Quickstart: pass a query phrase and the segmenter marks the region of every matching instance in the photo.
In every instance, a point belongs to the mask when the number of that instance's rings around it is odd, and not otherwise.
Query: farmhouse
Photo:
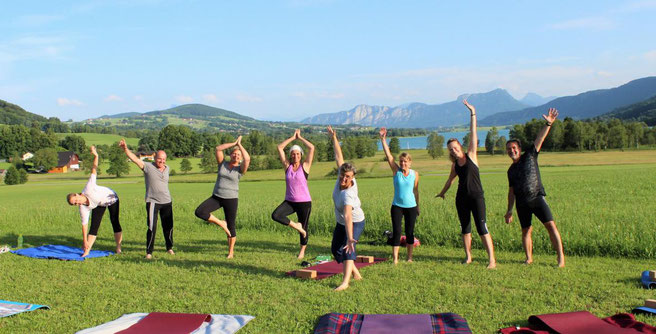
[[[69,171],[76,171],[80,169],[79,162],[79,156],[75,152],[71,151],[67,151],[63,152],[58,152],[58,166],[48,171],[48,173],[66,173]]]
[[[140,160],[154,160],[155,158],[156,152],[154,151],[140,151],[136,153]]]

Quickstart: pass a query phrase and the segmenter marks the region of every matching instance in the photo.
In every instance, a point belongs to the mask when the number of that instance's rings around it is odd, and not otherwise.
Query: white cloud
[[[64,16],[55,15],[37,14],[32,15],[28,15],[17,17],[14,21],[15,24],[22,26],[39,26],[46,25],[50,23],[64,19]]]
[[[612,29],[616,27],[616,22],[606,17],[588,17],[586,18],[581,18],[564,21],[551,24],[547,26],[549,29],[558,30],[590,29],[595,30],[607,30]]]
[[[61,98],[57,98],[57,104],[60,106],[81,106],[85,104],[80,101],[75,99],[71,99],[65,98],[59,97]]]
[[[115,95],[111,94],[113,95],[110,95],[105,98],[104,99],[105,102],[119,102],[125,100],[119,96]]]
[[[215,103],[220,101],[218,97],[214,94],[204,94],[202,97],[205,102],[211,103]]]
[[[136,101],[143,101],[144,97],[143,99],[143,96],[139,95],[136,95],[132,98]]]
[[[239,94],[234,97],[239,101],[242,102],[254,103],[258,103],[263,101],[263,99],[259,97],[246,94]]]
[[[648,61],[651,62],[652,62],[656,61],[656,50],[651,50],[653,51],[649,51],[643,54],[643,58]]]
[[[190,103],[194,101],[194,99],[193,98],[189,96],[180,95],[175,97],[175,100],[180,103]]]

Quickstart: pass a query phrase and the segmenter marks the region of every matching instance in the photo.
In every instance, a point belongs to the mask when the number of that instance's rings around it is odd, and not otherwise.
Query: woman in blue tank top
[[[393,173],[394,196],[390,212],[392,221],[392,234],[391,243],[393,247],[393,260],[394,264],[398,264],[398,257],[401,240],[401,221],[405,217],[405,227],[407,254],[407,261],[412,262],[413,247],[415,242],[414,233],[414,228],[416,220],[419,215],[419,194],[418,189],[419,173],[410,169],[412,161],[410,154],[404,152],[399,155],[399,164],[395,162],[386,141],[387,130],[383,127],[379,132],[382,145],[387,160]]]

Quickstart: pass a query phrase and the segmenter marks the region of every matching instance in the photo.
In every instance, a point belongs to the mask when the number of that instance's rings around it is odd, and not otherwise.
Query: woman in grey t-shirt
[[[356,244],[364,229],[365,223],[365,218],[358,195],[358,190],[357,183],[355,179],[356,170],[354,165],[350,163],[344,163],[342,152],[335,131],[328,125],[328,132],[331,137],[333,143],[336,162],[339,172],[338,178],[334,188],[332,196],[335,208],[336,224],[332,241],[331,249],[336,261],[344,264],[344,275],[342,283],[334,291],[339,291],[347,289],[352,275],[357,281],[363,278],[354,263],[356,257]]]
[[[239,181],[242,175],[246,173],[250,163],[250,157],[248,153],[241,144],[242,137],[240,135],[235,142],[222,144],[216,147],[216,157],[218,165],[218,173],[212,196],[199,205],[194,214],[199,218],[217,225],[221,227],[226,233],[228,240],[229,252],[226,258],[233,258],[234,254],[234,247],[236,240],[236,233],[235,224],[238,205],[238,199]],[[226,220],[220,220],[211,213],[223,207]],[[233,147],[230,156],[230,161],[224,161],[224,155],[223,150],[227,149]]]

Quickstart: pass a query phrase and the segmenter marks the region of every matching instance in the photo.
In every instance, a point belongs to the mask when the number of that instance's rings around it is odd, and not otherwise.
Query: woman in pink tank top
[[[312,163],[314,154],[314,145],[300,135],[300,129],[297,129],[292,136],[278,145],[279,158],[283,165],[285,170],[286,190],[285,199],[274,211],[271,216],[274,221],[298,231],[300,238],[300,251],[298,255],[298,259],[304,259],[308,238],[307,228],[311,209],[311,199],[307,183],[307,180]],[[306,146],[308,151],[302,162],[303,151],[301,147],[297,145],[293,145],[290,150],[289,158],[285,155],[284,148],[294,140],[299,140]],[[293,222],[286,216],[296,213],[298,222]]]

